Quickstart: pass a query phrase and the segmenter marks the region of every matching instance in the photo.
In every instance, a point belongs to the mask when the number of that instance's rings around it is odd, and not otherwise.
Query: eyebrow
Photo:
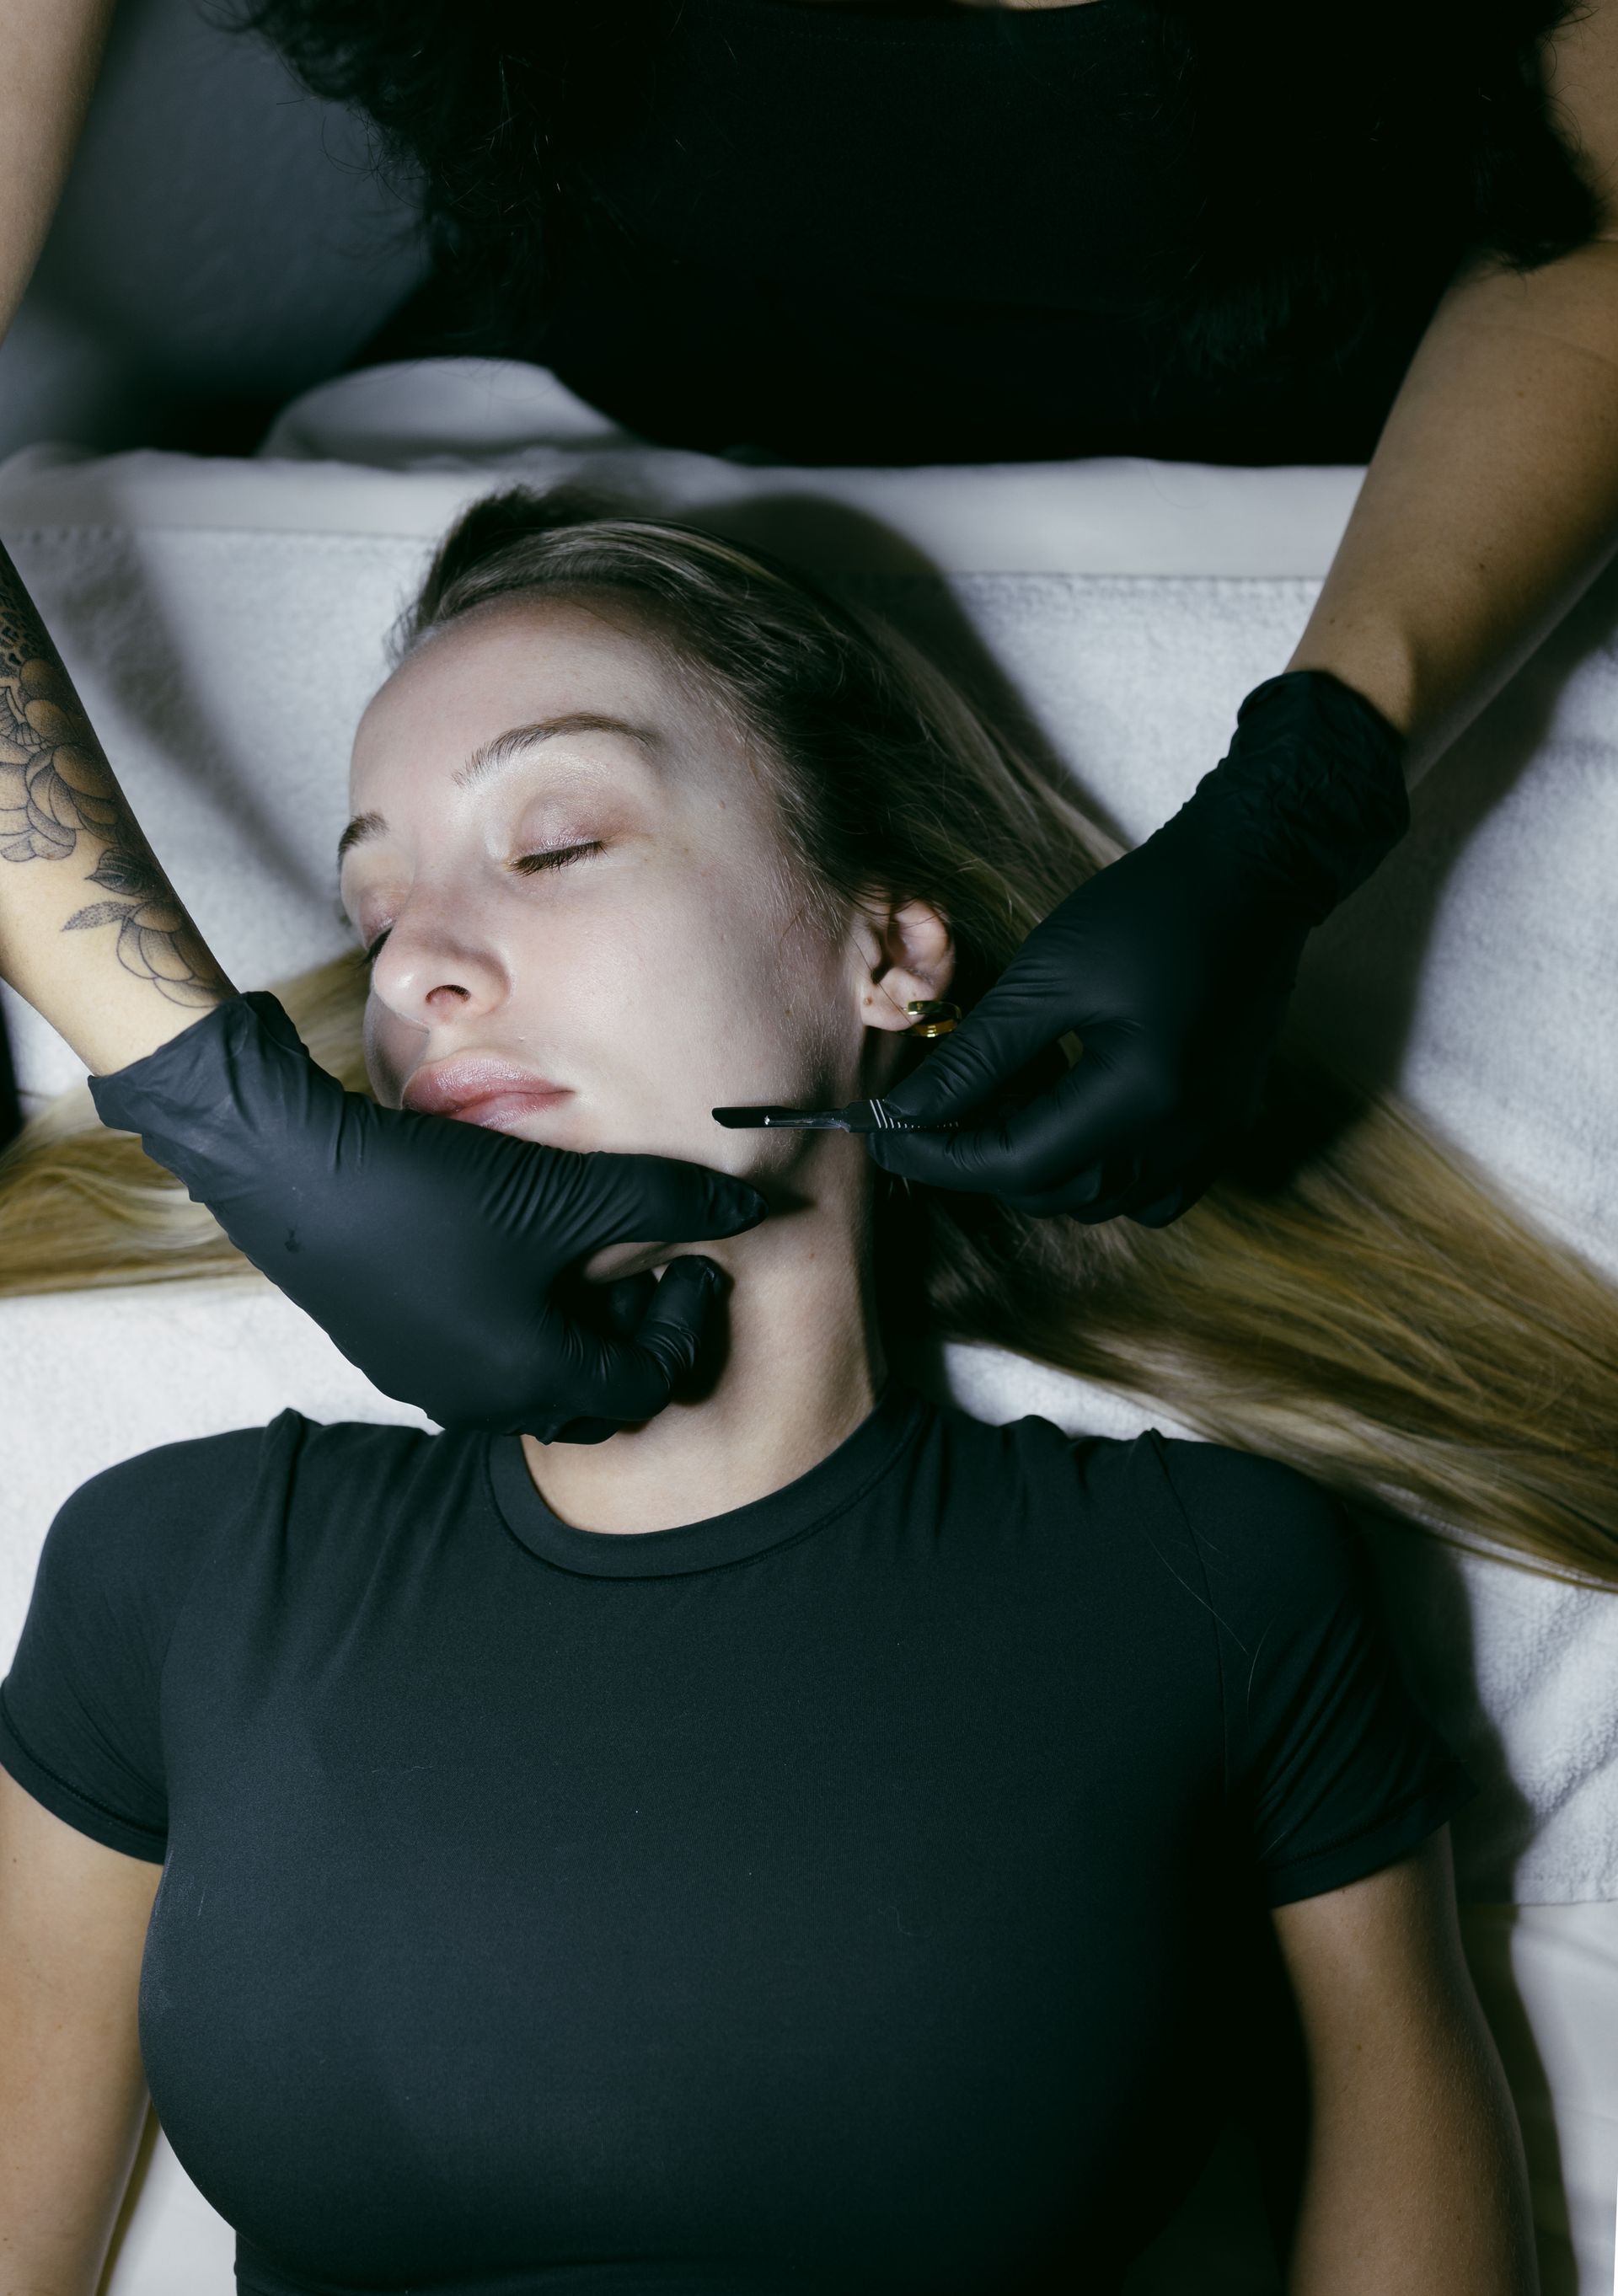
[[[612,732],[632,739],[650,755],[660,751],[667,745],[660,732],[609,714],[579,710],[509,728],[480,745],[450,777],[456,788],[470,789],[537,746],[558,735],[591,731]],[[373,811],[352,817],[341,835],[335,854],[338,866],[353,848],[387,832],[388,824],[382,814]]]

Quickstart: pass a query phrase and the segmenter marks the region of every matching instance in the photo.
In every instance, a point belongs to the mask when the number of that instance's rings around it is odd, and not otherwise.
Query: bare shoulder
[[[1545,81],[1559,128],[1581,153],[1591,184],[1604,208],[1603,238],[1618,237],[1618,0],[1581,0],[1545,45]]]

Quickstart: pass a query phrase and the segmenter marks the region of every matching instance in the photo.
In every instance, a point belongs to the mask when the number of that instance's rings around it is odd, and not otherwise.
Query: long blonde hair
[[[1169,1229],[1022,1216],[994,1199],[917,1189],[875,1172],[878,1296],[885,1334],[996,1345],[1107,1385],[1219,1441],[1264,1453],[1438,1533],[1479,1533],[1527,1568],[1618,1586],[1618,1294],[1573,1254],[1535,1231],[1400,1108],[1294,1053],[1277,1059],[1264,1115],[1215,1187]],[[769,554],[566,485],[541,496],[517,487],[472,505],[449,533],[393,640],[396,657],[487,599],[538,590],[623,606],[681,676],[693,678],[741,735],[771,783],[795,873],[834,931],[871,883],[935,903],[952,923],[957,1001],[970,1004],[1056,901],[1119,850],[1060,780],[1022,753],[907,639],[875,615],[843,604]],[[40,1111],[0,1158],[0,1296],[252,1270],[132,1136],[103,1130],[82,1086]],[[274,985],[316,1060],[355,1090],[367,1089],[361,1046],[365,971],[356,951]]]

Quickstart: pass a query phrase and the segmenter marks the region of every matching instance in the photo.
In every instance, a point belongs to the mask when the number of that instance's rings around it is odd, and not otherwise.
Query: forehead
[[[715,713],[631,612],[611,612],[571,600],[538,595],[494,600],[430,636],[384,683],[363,715],[354,743],[350,775],[355,787],[386,776],[402,762],[456,768],[480,745],[515,725],[587,711],[612,715],[659,729],[673,745],[699,740],[707,753],[722,730]],[[626,736],[598,734],[576,736],[607,756],[645,757]]]

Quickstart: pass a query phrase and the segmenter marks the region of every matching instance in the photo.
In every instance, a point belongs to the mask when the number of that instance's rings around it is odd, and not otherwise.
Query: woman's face
[[[840,942],[813,926],[790,882],[772,800],[739,742],[632,624],[571,601],[530,596],[488,604],[431,637],[382,688],[363,718],[352,757],[350,822],[341,865],[343,902],[365,947],[375,950],[365,1019],[366,1068],[378,1099],[476,1120],[551,1146],[667,1154],[756,1178],[844,1136],[727,1130],[710,1118],[714,1105],[765,1102],[835,1105],[891,1081],[906,997],[942,992],[884,960],[883,938],[861,912]]]

